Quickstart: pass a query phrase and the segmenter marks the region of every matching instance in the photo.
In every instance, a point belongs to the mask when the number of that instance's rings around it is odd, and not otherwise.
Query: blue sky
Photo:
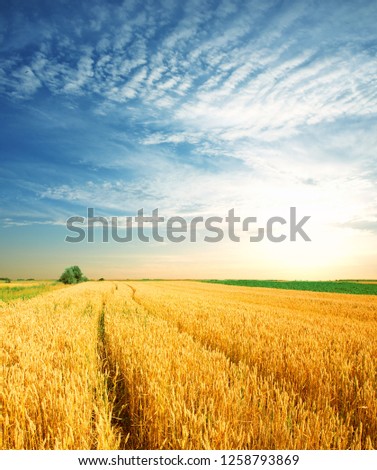
[[[56,277],[66,264],[79,264],[89,276],[128,277],[219,277],[318,278],[377,277],[377,118],[377,2],[365,1],[80,1],[0,1],[0,114],[2,134],[0,150],[0,211],[1,271],[14,277]],[[280,244],[220,243],[210,248],[202,243],[173,246],[167,244],[71,246],[65,242],[65,220],[72,215],[85,215],[87,206],[104,215],[133,215],[142,206],[147,212],[157,207],[166,216],[224,215],[233,206],[240,215],[265,217],[284,214],[294,205],[302,215],[311,215],[312,243]]]

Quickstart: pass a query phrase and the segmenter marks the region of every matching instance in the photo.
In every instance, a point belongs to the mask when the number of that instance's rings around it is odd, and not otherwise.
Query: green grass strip
[[[205,280],[201,282],[250,287],[260,287],[282,289],[320,292],[339,293],[365,295],[377,295],[377,284],[366,284],[358,282],[338,281],[287,281],[265,280]]]

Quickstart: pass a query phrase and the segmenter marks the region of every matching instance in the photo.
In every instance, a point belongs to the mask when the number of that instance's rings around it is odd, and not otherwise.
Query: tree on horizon
[[[65,284],[76,284],[82,282],[84,282],[88,280],[86,276],[84,276],[80,268],[76,265],[66,268],[62,275],[60,276],[59,281],[64,283]]]

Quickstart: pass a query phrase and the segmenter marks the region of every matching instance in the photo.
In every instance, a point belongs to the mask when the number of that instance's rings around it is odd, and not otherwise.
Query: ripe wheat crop
[[[79,285],[69,290],[64,289],[25,301],[19,301],[0,307],[1,368],[1,422],[0,449],[77,449],[116,448],[118,444],[118,434],[111,426],[112,408],[106,393],[106,377],[99,363],[98,319],[102,308],[104,291],[100,286],[89,286]]]
[[[0,305],[0,332],[2,340],[1,429],[0,447],[4,449],[357,449],[377,448],[377,308],[375,297],[229,286],[185,281],[135,282],[119,281],[83,284],[43,295],[29,300]]]

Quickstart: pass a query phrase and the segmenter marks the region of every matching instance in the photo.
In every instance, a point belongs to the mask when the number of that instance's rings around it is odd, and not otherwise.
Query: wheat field
[[[0,449],[376,449],[377,445],[377,306],[376,296],[320,293],[219,285],[188,281],[106,281],[87,283],[43,294],[31,299],[0,303],[1,372],[0,393]]]

